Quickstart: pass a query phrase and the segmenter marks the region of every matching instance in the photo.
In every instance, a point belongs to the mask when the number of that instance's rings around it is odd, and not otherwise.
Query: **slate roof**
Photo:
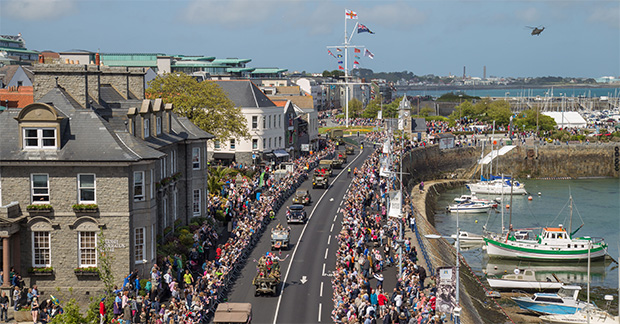
[[[272,108],[277,106],[254,84],[254,83],[248,80],[215,80],[214,82],[220,86],[228,95],[229,98],[234,102],[235,106],[243,108]]]
[[[91,109],[84,109],[62,88],[58,87],[51,90],[38,101],[52,105],[64,119],[61,123],[61,145],[59,150],[24,150],[20,149],[18,121],[15,120],[21,109],[9,109],[0,113],[0,126],[0,157],[1,161],[81,161],[130,162],[145,159],[158,159],[165,155],[159,149],[165,146],[188,139],[210,139],[214,136],[194,126],[187,118],[180,118],[173,114],[172,121],[172,132],[144,140],[128,133],[126,124],[128,107],[139,107],[142,100],[114,100],[122,97],[113,94],[114,89],[110,86],[106,88],[104,97],[110,101],[96,105]]]

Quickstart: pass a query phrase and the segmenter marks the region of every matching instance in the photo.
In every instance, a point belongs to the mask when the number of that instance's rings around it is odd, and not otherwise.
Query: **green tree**
[[[215,82],[209,81],[198,82],[191,76],[181,73],[169,74],[157,77],[149,82],[149,86],[146,92],[149,98],[161,98],[164,102],[173,104],[175,113],[190,119],[195,125],[221,139],[236,138],[248,138],[249,134],[245,118],[241,112],[241,108],[235,106],[228,96]]]
[[[431,113],[434,113],[434,110],[432,108],[428,107],[425,107],[420,109],[420,116],[425,117],[427,117],[431,115]]]
[[[525,124],[525,128],[531,130],[536,130],[537,124],[539,131],[550,131],[554,130],[557,124],[553,118],[542,114],[541,115],[538,108],[534,109],[530,109],[521,113],[513,120],[513,124],[521,127]]]
[[[349,113],[349,118],[356,118],[360,116],[363,109],[363,105],[362,102],[354,98],[349,101],[348,105]]]
[[[49,323],[52,324],[72,324],[95,323],[99,323],[96,321],[94,322],[88,321],[82,316],[80,312],[80,308],[79,304],[74,300],[76,299],[72,299],[63,306],[64,313],[55,316]]]
[[[216,195],[219,195],[222,189],[222,180],[229,175],[235,172],[233,169],[220,166],[214,168],[210,168],[208,174],[207,185],[209,192]]]
[[[366,118],[377,118],[378,113],[381,109],[381,97],[380,95],[373,99],[367,104],[367,105],[363,112],[362,111],[361,117]]]
[[[486,120],[491,121],[495,120],[496,124],[505,125],[510,122],[510,117],[512,114],[509,103],[503,100],[496,100],[498,101],[491,102],[488,107]]]

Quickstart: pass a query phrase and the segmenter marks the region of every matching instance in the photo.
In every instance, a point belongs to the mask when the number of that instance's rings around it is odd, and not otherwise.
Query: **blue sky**
[[[61,51],[83,49],[91,51],[157,53],[249,58],[251,67],[277,67],[295,71],[320,72],[339,68],[336,60],[327,54],[327,46],[342,44],[344,37],[344,8],[357,12],[360,21],[376,34],[354,34],[352,44],[366,46],[374,55],[374,61],[362,56],[360,66],[377,72],[410,71],[416,74],[461,75],[466,65],[468,75],[482,77],[484,65],[488,76],[535,77],[540,76],[589,77],[620,76],[620,2],[596,0],[555,1],[459,0],[396,1],[264,0],[181,0],[161,1],[139,0],[0,0],[0,34],[15,35],[21,32],[29,49]],[[546,26],[541,36],[531,36],[527,26]],[[349,34],[356,20],[349,20],[347,25]]]

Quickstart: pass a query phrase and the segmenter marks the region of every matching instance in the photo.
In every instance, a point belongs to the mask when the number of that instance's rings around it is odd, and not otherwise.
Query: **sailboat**
[[[499,239],[497,238],[485,237],[484,239],[487,246],[488,257],[515,259],[537,260],[544,261],[573,261],[604,258],[607,253],[607,244],[601,239],[596,239],[589,237],[585,237],[573,238],[572,236],[577,230],[573,232],[567,231],[561,223],[558,227],[547,227],[543,228],[541,234],[534,239],[521,239],[510,233]],[[572,224],[572,195],[569,199],[571,208],[570,221]]]

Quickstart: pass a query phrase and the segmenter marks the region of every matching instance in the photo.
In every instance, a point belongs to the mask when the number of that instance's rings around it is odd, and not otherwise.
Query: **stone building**
[[[12,266],[25,278],[26,284],[38,284],[41,295],[51,294],[83,300],[100,292],[104,286],[99,277],[90,270],[100,265],[99,252],[104,251],[113,258],[112,268],[116,283],[121,285],[124,276],[135,269],[145,278],[156,259],[156,242],[173,231],[173,227],[187,224],[193,217],[206,216],[206,170],[207,141],[213,137],[187,120],[174,114],[172,105],[163,103],[161,99],[144,100],[143,69],[109,68],[91,65],[40,65],[34,67],[34,102],[22,109],[8,109],[0,113],[0,230],[2,257],[0,267],[6,274]],[[8,276],[4,275],[3,287],[8,287]]]

